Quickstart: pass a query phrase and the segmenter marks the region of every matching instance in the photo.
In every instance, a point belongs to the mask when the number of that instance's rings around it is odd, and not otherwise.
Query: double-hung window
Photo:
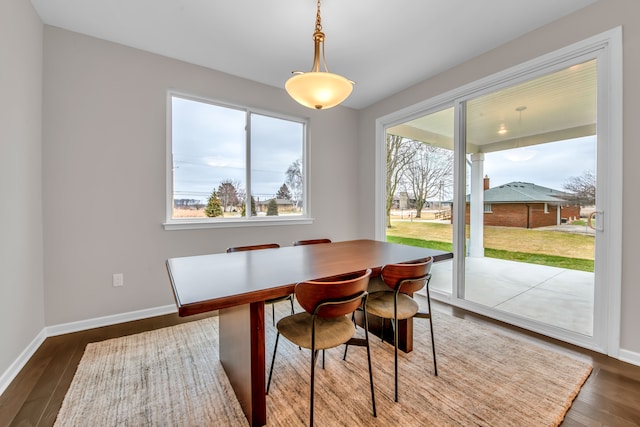
[[[305,153],[307,131],[305,120],[215,102],[169,92],[168,101],[167,221],[164,228],[218,227],[309,222]]]

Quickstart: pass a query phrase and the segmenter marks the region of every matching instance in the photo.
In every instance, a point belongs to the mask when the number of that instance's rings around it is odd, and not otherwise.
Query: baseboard
[[[18,357],[0,377],[0,395],[4,392],[18,374],[37,350],[47,337],[46,334],[45,329],[42,329],[32,341]]]
[[[47,337],[55,336],[89,329],[153,317],[177,312],[176,306],[173,304],[162,306],[130,312],[62,324],[45,327],[40,332],[20,355],[0,377],[0,394],[2,394],[17,375],[23,368]]]
[[[623,349],[620,349],[619,354],[619,360],[638,366],[640,366],[640,353],[638,353]]]
[[[90,319],[45,327],[47,337],[55,336],[100,327],[158,316],[177,312],[177,307],[173,304],[164,306],[157,307],[119,314],[106,316]]]

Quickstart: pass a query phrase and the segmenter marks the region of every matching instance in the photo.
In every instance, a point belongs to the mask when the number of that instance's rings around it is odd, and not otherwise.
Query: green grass
[[[590,272],[594,272],[594,264],[593,260],[564,257],[560,256],[509,251],[497,249],[485,248],[485,256],[493,258],[507,260],[523,262],[569,269]],[[394,236],[387,236],[387,241],[389,242],[446,251],[452,251],[452,243]]]

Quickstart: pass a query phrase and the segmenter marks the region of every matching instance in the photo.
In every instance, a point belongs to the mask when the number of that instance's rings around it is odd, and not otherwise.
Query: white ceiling
[[[326,35],[326,58],[329,69],[356,82],[355,89],[344,105],[358,109],[363,108],[557,19],[590,4],[596,0],[325,0],[321,6],[323,30]],[[31,0],[44,23],[203,66],[280,88],[293,70],[310,71],[313,59],[313,42],[316,8],[316,0]]]

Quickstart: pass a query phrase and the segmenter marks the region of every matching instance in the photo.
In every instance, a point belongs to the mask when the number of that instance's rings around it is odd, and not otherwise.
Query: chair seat
[[[394,292],[390,291],[385,292],[377,292],[370,295],[367,301],[367,309],[369,314],[388,319],[394,319]],[[398,309],[397,317],[399,320],[411,318],[419,311],[419,305],[414,299],[407,295],[399,292],[398,297],[397,311]]]
[[[332,318],[324,318],[318,317],[316,320],[316,350],[321,350],[335,347],[346,342],[354,335],[355,329],[354,323],[346,315]],[[301,347],[311,349],[312,321],[312,315],[306,312],[302,312],[282,319],[277,323],[277,328],[280,333],[293,343]]]

